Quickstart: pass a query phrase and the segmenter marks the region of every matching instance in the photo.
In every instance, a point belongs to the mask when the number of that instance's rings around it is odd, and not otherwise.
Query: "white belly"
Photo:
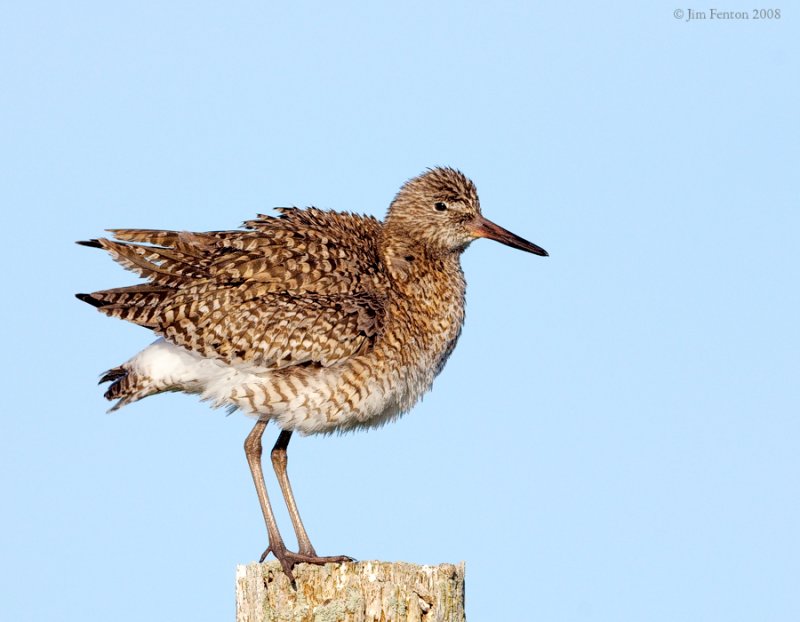
[[[250,366],[232,366],[219,359],[209,359],[159,338],[122,366],[136,376],[141,394],[128,401],[161,392],[178,391],[197,394],[213,406],[241,410],[249,416],[274,420],[283,429],[296,430],[304,434],[327,433],[380,426],[397,417],[410,408],[417,397],[411,398],[411,387],[395,374],[384,377],[368,377],[366,382],[352,383],[353,369],[347,363],[329,368],[315,369],[313,373],[305,372],[289,373]]]

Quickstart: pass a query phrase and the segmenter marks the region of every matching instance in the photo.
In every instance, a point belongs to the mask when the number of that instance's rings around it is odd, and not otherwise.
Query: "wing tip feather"
[[[99,239],[92,239],[88,240],[82,240],[76,241],[76,244],[92,248],[103,248],[103,247]]]
[[[80,293],[76,293],[75,297],[83,302],[84,302],[98,308],[105,306],[108,302],[97,299],[93,294]]]

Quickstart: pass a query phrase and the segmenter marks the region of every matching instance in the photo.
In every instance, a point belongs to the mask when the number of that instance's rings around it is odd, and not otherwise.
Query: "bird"
[[[108,229],[109,236],[77,243],[107,251],[120,265],[146,279],[143,283],[75,295],[105,315],[134,323],[155,333],[157,339],[126,362],[103,373],[99,383],[110,383],[104,396],[113,402],[112,411],[151,395],[167,392],[195,393],[213,406],[242,412],[256,421],[243,446],[266,526],[268,544],[259,561],[272,552],[294,585],[293,567],[299,563],[323,564],[353,561],[348,555],[318,556],[300,517],[287,472],[287,448],[293,434],[327,434],[379,427],[406,413],[430,388],[456,346],[465,317],[465,280],[460,261],[463,251],[477,238],[487,238],[544,257],[547,251],[488,220],[482,214],[476,187],[459,169],[436,166],[405,182],[392,200],[385,219],[314,208],[276,208],[278,215],[258,215],[238,229],[202,232],[143,229]],[[262,465],[262,438],[269,421],[280,429],[270,457],[297,540],[297,551],[289,550],[280,533],[267,492]]]

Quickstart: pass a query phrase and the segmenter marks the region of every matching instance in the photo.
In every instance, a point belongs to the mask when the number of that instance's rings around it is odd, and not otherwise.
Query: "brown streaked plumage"
[[[103,238],[80,243],[107,250],[121,265],[147,279],[147,283],[77,295],[103,313],[149,328],[161,338],[128,361],[106,372],[100,382],[111,382],[105,396],[116,402],[112,410],[147,396],[166,391],[194,392],[215,405],[241,410],[258,419],[244,446],[269,534],[268,552],[274,553],[291,579],[294,563],[342,561],[348,557],[318,557],[302,525],[286,472],[286,449],[293,432],[326,433],[378,426],[404,413],[428,390],[455,346],[463,322],[465,285],[459,257],[472,240],[483,236],[541,256],[547,252],[483,218],[474,184],[456,169],[435,168],[405,183],[391,204],[386,220],[314,209],[282,208],[278,217],[262,216],[244,223],[246,229],[200,233],[137,229],[111,229],[114,240]],[[287,550],[275,522],[261,471],[261,436],[270,419],[282,429],[271,456],[299,544],[298,553]]]

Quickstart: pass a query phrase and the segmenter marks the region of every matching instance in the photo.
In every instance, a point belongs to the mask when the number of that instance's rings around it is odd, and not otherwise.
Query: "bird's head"
[[[404,183],[390,206],[386,221],[387,226],[395,236],[406,236],[408,240],[420,243],[427,249],[435,253],[461,252],[475,239],[485,237],[522,250],[544,256],[548,254],[545,250],[498,226],[482,216],[477,192],[474,183],[458,170],[445,167],[436,167]]]

